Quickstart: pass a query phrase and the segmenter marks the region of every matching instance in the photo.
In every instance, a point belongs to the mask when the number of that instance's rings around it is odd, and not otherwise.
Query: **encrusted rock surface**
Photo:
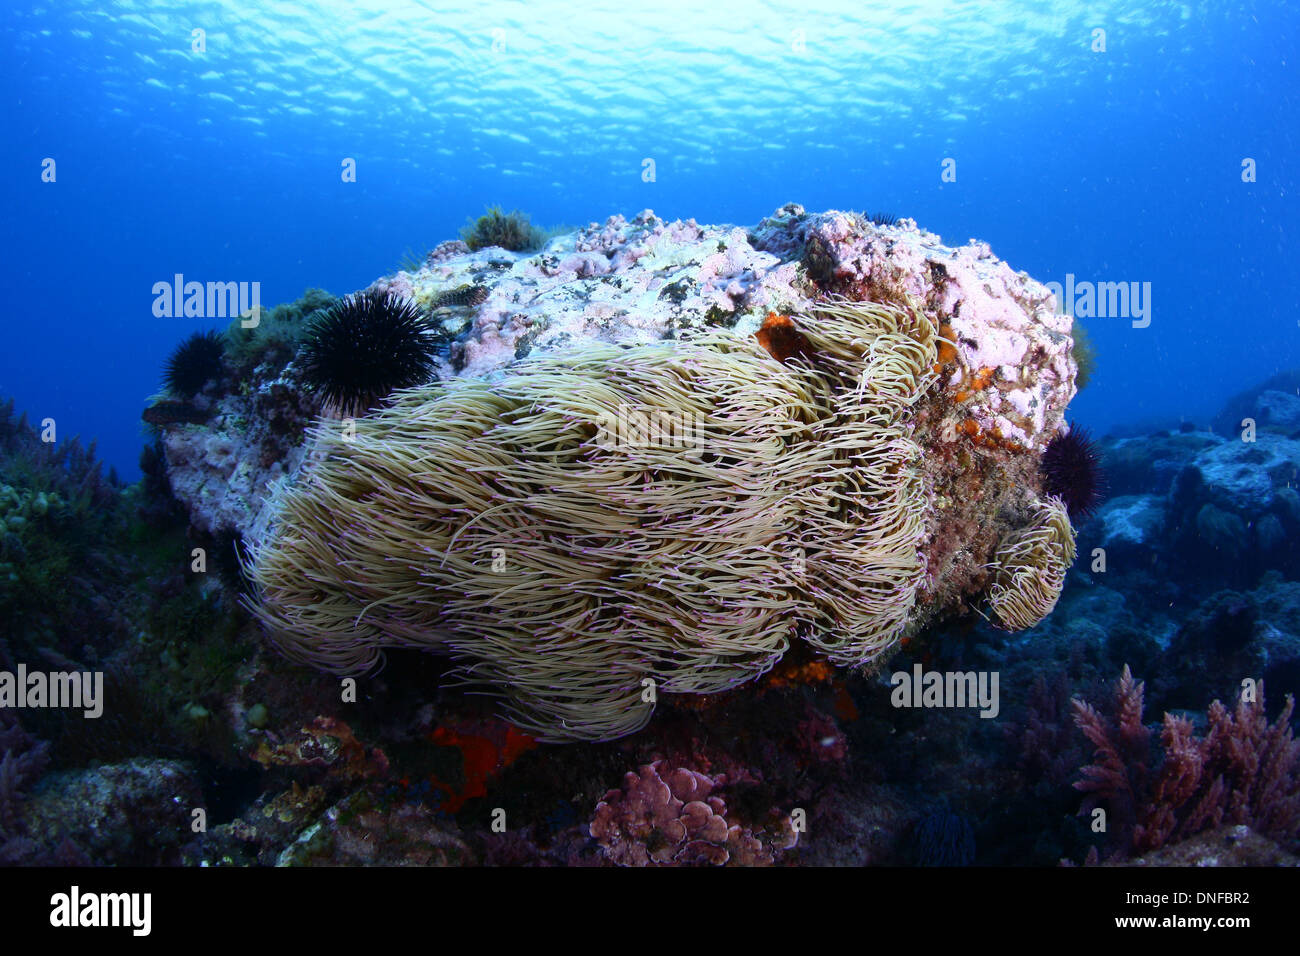
[[[1252,443],[1231,438],[1197,456],[1192,464],[1200,473],[1204,486],[1204,500],[1243,516],[1261,515],[1277,507],[1289,512],[1293,509],[1287,502],[1277,498],[1286,488],[1294,489],[1300,474],[1300,441],[1260,432]]]
[[[1103,506],[1098,515],[1103,529],[1099,542],[1111,557],[1132,555],[1140,556],[1153,550],[1162,531],[1165,518],[1163,498],[1153,495],[1131,495],[1111,499]]]
[[[202,424],[175,424],[162,429],[170,489],[187,510],[193,526],[212,535],[226,530],[246,532],[255,525],[274,483],[296,471],[306,454],[305,426],[321,410],[318,400],[303,388],[292,363],[287,370],[259,367],[246,387],[231,393],[199,397],[212,416]]]
[[[1273,841],[1257,834],[1244,825],[1223,827],[1194,836],[1120,865],[1131,867],[1175,866],[1180,867],[1294,867],[1300,865],[1300,860]]]
[[[933,384],[915,414],[915,439],[925,452],[937,519],[927,557],[932,584],[945,577],[944,601],[987,584],[981,570],[1001,534],[1025,519],[1025,495],[1038,493],[1037,456],[1060,427],[1075,389],[1070,317],[1053,312],[1048,289],[999,260],[983,242],[952,248],[908,218],[883,227],[854,212],[810,213],[791,203],[751,228],[662,220],[647,209],[630,219],[620,215],[553,239],[538,253],[512,253],[494,246],[471,253],[460,241],[440,244],[416,273],[399,272],[372,285],[402,294],[429,310],[434,333],[447,339],[438,377],[497,377],[518,357],[575,349],[594,343],[648,343],[718,327],[751,336],[770,313],[797,315],[830,294],[888,303],[917,302],[945,339]],[[287,368],[260,367],[232,394],[201,396],[215,414],[208,422],[164,427],[171,486],[200,530],[249,532],[259,526],[265,502],[279,480],[294,473],[304,458],[304,428],[319,409],[291,362]]]
[[[205,806],[193,768],[171,760],[136,758],[127,762],[50,774],[26,804],[24,815],[30,836],[43,845],[56,846],[68,840],[89,859],[104,865],[167,865],[179,862],[182,843],[191,836],[192,811]]]

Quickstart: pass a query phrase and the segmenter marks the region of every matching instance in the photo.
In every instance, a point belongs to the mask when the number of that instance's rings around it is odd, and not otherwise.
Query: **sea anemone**
[[[1043,455],[1040,466],[1045,492],[1064,501],[1071,519],[1077,522],[1085,520],[1094,512],[1104,495],[1104,475],[1101,468],[1099,449],[1087,430],[1075,424],[1067,433],[1056,435],[1049,443]]]
[[[1035,503],[1033,522],[1013,535],[999,547],[991,566],[997,572],[988,598],[1000,625],[1008,630],[1025,630],[1041,622],[1054,609],[1064,585],[1066,575],[1076,556],[1075,534],[1068,517],[1065,504],[1058,498],[1052,497]]]
[[[279,649],[291,659],[337,673],[360,673],[377,664],[384,646],[437,649],[459,658],[464,680],[495,685],[508,698],[507,713],[520,728],[542,740],[611,739],[641,728],[656,706],[647,686],[662,694],[717,693],[764,675],[800,637],[832,661],[853,667],[883,659],[902,636],[924,579],[928,497],[911,423],[912,407],[932,381],[934,323],[916,309],[830,299],[798,319],[804,350],[779,363],[755,341],[719,330],[687,340],[623,348],[607,345],[520,362],[500,381],[459,380],[406,390],[387,408],[357,421],[354,436],[319,426],[310,476],[278,494],[274,533],[254,542],[248,561],[258,597],[249,602]]]
[[[425,383],[432,375],[438,340],[428,333],[421,311],[415,304],[392,293],[371,290],[345,297],[312,321],[301,355],[306,382],[320,393],[328,405],[345,415],[364,411],[377,405],[395,390]]]
[[[222,373],[223,340],[219,332],[212,331],[194,333],[179,344],[169,358],[164,368],[163,381],[166,390],[174,394],[188,398],[199,392],[209,380],[219,377]]]

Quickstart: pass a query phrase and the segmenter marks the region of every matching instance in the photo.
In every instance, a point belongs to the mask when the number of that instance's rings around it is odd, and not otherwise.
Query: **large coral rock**
[[[1300,430],[1300,397],[1292,392],[1285,392],[1274,389],[1269,389],[1262,392],[1256,402],[1256,420],[1259,427],[1293,436]]]
[[[1300,441],[1268,433],[1258,433],[1255,441],[1228,440],[1197,455],[1193,463],[1200,473],[1204,483],[1204,500],[1244,517],[1261,516],[1279,505],[1276,499],[1279,492],[1295,487],[1300,476]]]
[[[1133,867],[1300,867],[1300,859],[1274,841],[1260,835],[1244,825],[1232,825],[1205,832],[1118,865]]]
[[[70,840],[90,862],[103,865],[169,865],[179,862],[181,847],[192,835],[192,811],[205,806],[193,768],[170,760],[136,758],[126,762],[51,774],[26,805],[24,816],[31,838],[49,847]]]
[[[1300,441],[1261,430],[1251,442],[1234,437],[1201,451],[1177,476],[1169,494],[1170,525],[1174,530],[1170,544],[1177,562],[1196,572],[1238,585],[1252,585],[1263,571],[1272,568],[1291,574],[1300,569],[1300,502]]]
[[[1103,466],[1110,494],[1116,497],[1143,494],[1167,495],[1176,476],[1199,452],[1221,445],[1226,439],[1205,431],[1192,431],[1124,438],[1106,445],[1103,454]]]
[[[1149,558],[1159,546],[1159,539],[1165,523],[1165,508],[1163,498],[1152,495],[1129,495],[1108,500],[1099,511],[1097,516],[1102,526],[1100,545],[1106,550],[1108,559],[1123,560]]]
[[[1254,419],[1258,429],[1293,435],[1300,426],[1300,420],[1297,416],[1300,409],[1300,368],[1293,368],[1282,372],[1232,397],[1213,420],[1212,429],[1219,434],[1234,435],[1240,432],[1246,418]]]
[[[581,347],[591,343],[643,344],[716,327],[752,336],[769,312],[799,313],[830,292],[891,303],[911,296],[951,335],[959,360],[944,371],[950,391],[962,397],[961,407],[929,422],[934,429],[970,421],[980,432],[1039,451],[1055,433],[1074,391],[1071,319],[1053,311],[1049,290],[1000,260],[981,242],[952,248],[908,218],[886,227],[849,212],[810,213],[792,203],[752,228],[661,219],[647,209],[629,220],[620,215],[553,239],[538,253],[515,253],[493,247],[470,252],[460,243],[443,243],[416,273],[400,272],[374,282],[373,288],[392,290],[430,310],[435,326],[452,340],[439,372],[440,378],[493,376],[518,358]],[[175,424],[164,428],[171,484],[199,529],[247,531],[257,525],[270,489],[303,462],[302,426],[318,408],[291,362],[287,369],[259,368],[236,394],[203,397],[215,414],[205,425]],[[470,286],[486,290],[466,305],[450,293]]]
[[[255,525],[276,482],[297,470],[307,450],[303,443],[305,427],[319,411],[319,402],[303,389],[292,363],[286,372],[263,367],[253,372],[254,382],[247,388],[226,395],[200,397],[211,415],[204,424],[177,423],[163,429],[163,440],[171,492],[185,507],[195,528],[213,535],[227,530],[244,532]]]
[[[1045,488],[1039,465],[1075,391],[1070,317],[1056,312],[1050,290],[1000,260],[981,242],[953,248],[907,219],[886,226],[841,210],[812,215],[792,204],[750,229],[660,219],[648,210],[556,237],[538,254],[441,246],[418,270],[385,277],[374,287],[414,300],[447,345],[435,383],[408,390],[350,425],[324,421],[302,448],[267,445],[262,420],[230,412],[167,439],[180,447],[171,473],[201,527],[236,526],[250,542],[259,615],[275,643],[294,659],[341,673],[365,672],[388,646],[423,647],[458,656],[475,677],[504,689],[527,728],[545,739],[601,739],[640,729],[654,705],[641,688],[647,678],[663,693],[712,693],[761,676],[797,638],[838,664],[881,666],[898,643],[944,615],[968,615],[986,597],[1001,627],[1027,629],[1052,611],[1076,549],[1064,505]],[[606,441],[611,422],[628,410],[706,425],[707,453]],[[282,493],[272,493],[271,465],[298,472]],[[511,579],[479,560],[497,550]],[[296,380],[292,366],[278,371],[287,389]],[[255,476],[246,472],[254,447],[261,455]],[[276,505],[258,507],[259,487]]]

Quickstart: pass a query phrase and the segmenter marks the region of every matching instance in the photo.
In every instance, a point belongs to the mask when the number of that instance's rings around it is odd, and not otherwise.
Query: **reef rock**
[[[1284,489],[1295,487],[1300,480],[1300,441],[1268,433],[1259,433],[1253,442],[1228,440],[1197,455],[1192,464],[1200,472],[1204,485],[1203,499],[1208,502],[1246,518],[1262,515],[1275,508],[1275,495]]]
[[[1108,500],[1097,513],[1103,530],[1098,544],[1106,550],[1109,559],[1124,560],[1150,555],[1157,549],[1165,520],[1164,498],[1153,495],[1128,495]]]
[[[1167,495],[1176,476],[1199,452],[1224,444],[1225,438],[1203,431],[1190,431],[1130,437],[1107,443],[1103,455],[1103,466],[1110,494],[1116,497],[1144,494]]]
[[[298,469],[307,450],[304,444],[306,426],[320,410],[319,401],[303,390],[292,363],[287,370],[258,368],[249,387],[227,394],[202,397],[208,419],[205,423],[178,421],[166,424],[162,429],[168,481],[173,495],[184,505],[196,530],[215,535],[224,531],[245,532],[256,524],[274,484]]]
[[[954,424],[970,420],[980,432],[1040,450],[1054,434],[1074,390],[1070,317],[1052,311],[1049,290],[995,257],[983,242],[951,248],[907,218],[883,227],[854,212],[809,213],[791,203],[751,228],[662,220],[647,209],[630,220],[620,215],[552,239],[540,253],[517,253],[491,246],[473,253],[458,241],[441,244],[417,273],[398,272],[369,287],[396,292],[431,310],[433,320],[452,341],[440,369],[440,378],[479,378],[496,374],[520,358],[605,343],[628,345],[673,339],[715,327],[753,336],[769,312],[800,313],[830,291],[858,300],[895,302],[909,295],[949,331],[959,359],[944,370],[948,385],[961,399],[961,416],[949,416]],[[206,425],[177,424],[163,428],[173,490],[200,529],[249,531],[256,523],[269,487],[301,464],[302,425],[320,410],[290,364],[287,369],[257,369],[247,388],[207,398],[215,418]],[[487,290],[471,308],[443,305],[454,291],[471,286]]]
[[[1245,419],[1253,419],[1258,430],[1293,435],[1300,426],[1300,367],[1281,372],[1231,398],[1213,420],[1212,429],[1219,434],[1235,435],[1240,433]]]
[[[1256,402],[1256,419],[1258,427],[1294,436],[1300,430],[1300,397],[1294,393],[1270,389],[1262,392]]]
[[[1132,867],[1300,867],[1300,859],[1274,841],[1260,835],[1244,825],[1230,825],[1196,835],[1134,859],[1117,864],[1103,864]]]
[[[1300,569],[1300,498],[1300,441],[1260,431],[1251,442],[1234,437],[1201,451],[1178,474],[1169,493],[1170,537],[1169,548],[1173,562],[1198,573],[1239,586],[1252,585],[1260,574],[1272,567],[1290,574]]]
[[[907,219],[883,226],[848,211],[811,214],[791,203],[752,228],[662,220],[648,210],[556,237],[537,254],[441,245],[416,273],[399,272],[371,286],[414,300],[446,346],[435,383],[407,390],[354,422],[321,421],[300,448],[267,423],[249,397],[213,397],[225,414],[166,432],[172,483],[200,528],[236,527],[252,541],[261,620],[289,656],[338,672],[362,672],[390,645],[436,648],[461,658],[474,677],[509,689],[515,718],[543,739],[605,738],[634,730],[650,718],[641,683],[649,676],[668,693],[711,693],[761,676],[798,637],[837,664],[880,664],[903,637],[984,599],[1003,627],[1022,629],[1051,612],[1075,552],[1063,504],[1044,485],[1038,463],[1075,391],[1070,317],[1054,311],[1051,292],[974,242],[954,249]],[[615,447],[608,425],[629,409],[705,429],[704,455],[675,446]],[[292,364],[277,373],[286,389],[295,381]],[[294,401],[295,415],[310,407],[310,395]],[[264,396],[265,382],[243,390]]]
[[[193,768],[177,761],[137,758],[125,762],[51,774],[26,804],[24,818],[31,838],[50,848],[69,840],[89,861],[99,865],[173,865],[180,861],[181,847],[191,836],[192,810],[205,806]]]

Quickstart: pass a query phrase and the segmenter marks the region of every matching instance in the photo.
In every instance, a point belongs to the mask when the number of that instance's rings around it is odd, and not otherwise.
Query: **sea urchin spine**
[[[222,364],[223,347],[221,335],[215,331],[193,333],[177,346],[164,366],[163,383],[168,392],[187,399],[198,393],[209,380],[220,377],[223,371]]]
[[[1046,493],[1063,501],[1072,520],[1078,522],[1085,520],[1093,513],[1104,496],[1105,484],[1098,446],[1083,426],[1073,425],[1067,433],[1055,435],[1043,453],[1040,468]]]
[[[303,368],[306,381],[321,394],[327,404],[342,414],[356,414],[378,405],[393,391],[427,382],[434,369],[438,340],[428,333],[422,312],[415,304],[392,293],[370,290],[344,297],[312,322],[303,350]]]

